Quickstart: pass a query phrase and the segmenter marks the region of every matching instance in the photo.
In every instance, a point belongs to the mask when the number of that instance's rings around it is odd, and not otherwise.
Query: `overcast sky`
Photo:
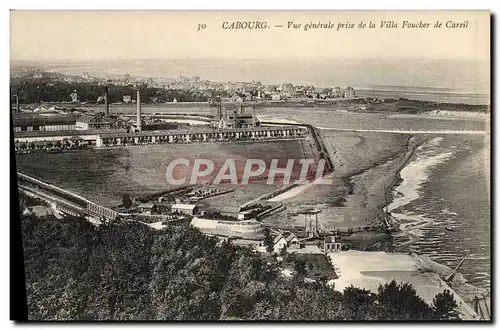
[[[453,12],[382,12],[341,12],[337,11],[281,12],[264,11],[258,12],[228,11],[220,12],[114,11],[12,11],[11,16],[11,59],[44,61],[161,58],[225,58],[238,59],[261,58],[312,58],[330,57],[353,58],[382,57],[450,59],[489,59],[490,17],[488,12],[457,11]],[[444,24],[448,21],[469,21],[469,29],[380,29],[380,20],[395,20],[401,25],[402,20],[431,22],[431,27],[437,19]],[[305,23],[352,22],[358,24],[361,20],[367,23],[371,20],[377,23],[377,29],[315,30],[303,31]],[[222,22],[243,21],[267,21],[270,29],[238,31],[222,29]],[[303,24],[300,30],[286,30],[289,21]],[[197,32],[198,23],[206,24],[206,29]],[[273,27],[280,24],[285,28]]]

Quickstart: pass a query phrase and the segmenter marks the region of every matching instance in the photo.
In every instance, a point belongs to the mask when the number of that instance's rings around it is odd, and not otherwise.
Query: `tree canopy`
[[[22,226],[29,319],[34,320],[393,320],[452,319],[456,317],[456,304],[451,296],[445,292],[437,296],[432,307],[419,298],[411,285],[392,282],[380,287],[377,293],[352,287],[342,293],[336,291],[324,281],[313,283],[288,279],[280,275],[277,263],[267,261],[259,254],[247,248],[234,246],[231,242],[220,242],[217,238],[205,236],[197,230],[186,225],[173,226],[158,232],[143,224],[114,222],[96,227],[83,219],[69,218],[63,220],[41,220],[32,215],[22,215]]]

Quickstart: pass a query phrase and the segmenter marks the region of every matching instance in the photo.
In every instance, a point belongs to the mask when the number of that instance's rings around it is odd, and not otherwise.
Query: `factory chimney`
[[[237,109],[234,109],[234,128],[238,128],[238,113]]]
[[[16,113],[20,113],[19,97],[18,95],[14,95],[16,96]]]
[[[16,113],[20,113],[19,97],[20,93],[20,89],[18,86],[17,91],[17,92],[15,96],[16,98]]]
[[[140,133],[141,129],[141,103],[140,94],[140,90],[141,89],[137,88],[137,114],[136,123],[137,129]]]
[[[222,106],[220,103],[217,105],[218,117],[219,120],[223,118],[222,110]]]
[[[109,116],[109,111],[108,94],[108,86],[105,86],[104,96],[105,108],[105,118],[108,118]]]

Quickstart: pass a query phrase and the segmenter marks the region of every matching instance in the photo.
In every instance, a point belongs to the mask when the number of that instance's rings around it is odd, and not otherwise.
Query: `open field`
[[[168,164],[174,159],[183,158],[190,160],[190,167],[176,167],[174,178],[179,179],[185,176],[189,182],[194,158],[211,159],[215,164],[215,170],[210,177],[200,179],[199,183],[208,182],[213,178],[227,159],[235,159],[238,179],[242,175],[246,159],[253,158],[264,160],[268,166],[273,158],[279,159],[279,166],[284,166],[288,159],[299,159],[312,157],[310,147],[303,141],[280,141],[261,143],[218,143],[134,146],[121,148],[86,150],[80,152],[52,154],[40,153],[28,155],[17,155],[16,160],[18,170],[37,177],[43,180],[60,186],[104,205],[115,206],[121,203],[122,194],[128,193],[132,196],[142,196],[171,188],[165,177]],[[278,188],[280,184],[278,180],[272,185],[267,185],[265,179],[251,182],[246,186],[237,186],[235,192],[204,200],[208,205],[221,206],[243,203]],[[295,166],[294,172],[297,176],[301,168]]]

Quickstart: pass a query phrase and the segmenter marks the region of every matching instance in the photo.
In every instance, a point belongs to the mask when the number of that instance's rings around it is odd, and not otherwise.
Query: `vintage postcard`
[[[32,11],[12,10],[10,79],[12,146],[16,164],[13,193],[19,200],[19,215],[11,219],[11,228],[21,228],[28,320],[206,321],[221,320],[325,321],[398,320],[490,320],[491,250],[490,151],[490,11]]]

